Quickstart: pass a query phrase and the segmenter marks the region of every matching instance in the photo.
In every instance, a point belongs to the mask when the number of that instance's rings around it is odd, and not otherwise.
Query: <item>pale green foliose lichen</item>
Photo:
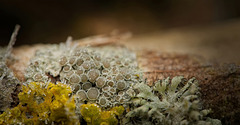
[[[206,117],[210,110],[203,110],[199,97],[199,92],[198,81],[194,78],[186,81],[183,77],[180,76],[172,78],[171,82],[169,78],[161,80],[162,81],[157,81],[153,87],[150,87],[144,83],[137,84],[134,86],[134,90],[139,92],[138,93],[135,98],[132,99],[132,107],[126,115],[126,119],[123,120],[125,124],[148,124],[171,125],[179,125],[177,124],[186,125],[190,124],[209,125],[219,125],[222,123],[219,120]]]

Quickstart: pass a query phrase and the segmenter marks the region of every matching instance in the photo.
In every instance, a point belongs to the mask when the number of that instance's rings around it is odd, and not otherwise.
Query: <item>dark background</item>
[[[60,0],[50,0],[46,2],[42,1],[27,0],[23,1],[11,1],[0,1],[0,45],[7,45],[15,24],[21,24],[21,29],[16,44],[16,46],[24,44],[43,43],[56,43],[65,41],[70,34],[75,39],[79,39],[87,36],[99,34],[108,33],[116,29],[120,30],[121,32],[130,31],[134,34],[142,34],[156,31],[169,29],[178,27],[210,25],[220,22],[240,18],[240,5],[238,0],[131,0],[121,0],[117,1],[111,0],[101,0],[85,1],[78,0],[74,1]]]

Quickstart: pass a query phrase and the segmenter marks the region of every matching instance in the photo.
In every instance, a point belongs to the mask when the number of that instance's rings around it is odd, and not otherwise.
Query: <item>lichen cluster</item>
[[[207,115],[211,110],[204,110],[201,103],[199,89],[197,80],[193,78],[188,81],[181,76],[175,77],[170,80],[169,78],[160,80],[150,86],[143,80],[142,75],[138,67],[135,53],[134,53],[123,47],[83,47],[67,44],[60,44],[58,45],[49,45],[45,48],[37,51],[29,64],[25,75],[26,81],[22,86],[22,92],[18,93],[19,103],[15,108],[5,110],[11,101],[10,96],[18,81],[6,66],[5,62],[0,60],[0,91],[0,108],[4,109],[4,113],[0,115],[0,124],[76,124],[85,123],[92,125],[133,124],[161,124],[165,125],[188,124],[209,124],[218,125],[222,123],[219,120],[208,118]]]
[[[50,83],[45,84],[45,83],[32,82],[26,86],[22,86],[22,91],[18,96],[20,101],[19,105],[11,109],[8,109],[7,111],[0,115],[0,124],[37,124],[35,125],[42,124],[68,124],[75,125],[79,124],[79,121],[75,114],[75,105],[74,98],[70,98],[69,95],[72,92],[70,87],[64,84],[60,83],[56,84]]]
[[[128,103],[132,97],[128,93],[132,91],[132,86],[140,80],[139,76],[141,75],[137,67],[136,58],[135,54],[124,48],[120,48],[115,52],[106,47],[100,48],[90,48],[85,47],[71,48],[64,48],[63,45],[53,45],[48,48],[41,50],[37,51],[34,58],[33,57],[27,71],[26,77],[28,81],[37,81],[48,82],[53,79],[58,80],[64,83],[71,85],[74,94],[76,94],[77,100],[79,103],[79,105],[85,102],[98,103],[101,107],[110,108],[119,105]],[[109,49],[113,52],[109,54]]]
[[[181,76],[177,77],[174,77],[170,82],[169,78],[156,82],[152,88],[143,83],[137,84],[134,86],[134,89],[139,92],[133,100],[132,107],[131,111],[126,114],[127,119],[124,119],[125,124],[159,124],[168,125],[185,124],[183,125],[192,124],[199,124],[204,125],[209,124],[218,125],[222,123],[218,120],[212,119],[205,116],[211,111],[209,110],[202,110],[201,103],[199,98],[199,94],[198,81],[193,78],[187,81]]]
[[[5,58],[6,52],[6,48],[1,48],[0,46],[0,112],[2,112],[6,110],[6,109],[11,107],[11,103],[13,102],[13,98],[12,95],[17,86],[20,83],[18,79],[16,78],[15,77],[12,71],[7,67],[6,62],[6,56]]]
[[[88,124],[93,125],[117,125],[118,123],[118,118],[117,120],[116,116],[120,116],[122,115],[124,111],[124,107],[122,106],[113,107],[111,110],[107,111],[102,111],[100,107],[98,105],[94,104],[83,104],[81,107],[81,113],[83,117],[83,118]]]

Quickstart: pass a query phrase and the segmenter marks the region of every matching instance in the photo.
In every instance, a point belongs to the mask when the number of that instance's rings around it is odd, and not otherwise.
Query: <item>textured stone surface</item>
[[[163,78],[177,76],[182,75],[187,78],[195,77],[199,80],[199,84],[201,89],[202,98],[204,107],[212,109],[213,113],[209,114],[214,118],[221,119],[225,123],[238,123],[239,121],[238,117],[240,112],[239,102],[240,98],[239,94],[240,84],[239,80],[240,72],[238,64],[227,64],[223,65],[210,63],[198,56],[192,55],[184,55],[169,53],[160,53],[157,51],[136,51],[137,55],[138,62],[143,70],[145,79],[146,77],[148,82],[151,85],[152,82]],[[13,50],[14,55],[17,59],[15,63],[9,63],[9,66],[20,80],[24,80],[24,70],[28,64],[30,58],[37,49],[46,46],[44,45],[36,45],[32,46],[19,47]],[[92,41],[90,39],[86,40],[84,41]]]

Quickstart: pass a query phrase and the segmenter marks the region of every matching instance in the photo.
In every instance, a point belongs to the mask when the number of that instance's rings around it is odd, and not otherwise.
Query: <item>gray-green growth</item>
[[[207,125],[218,125],[222,123],[218,120],[212,119],[205,116],[211,111],[209,110],[203,110],[201,104],[199,97],[199,93],[198,82],[195,78],[186,81],[182,76],[174,77],[170,82],[169,78],[156,82],[152,88],[147,85],[143,83],[136,84],[133,89],[139,93],[132,100],[132,107],[131,111],[126,114],[127,118],[122,121],[126,124],[149,124],[170,125],[175,125],[182,124],[186,125],[190,124]]]
[[[12,95],[14,92],[14,91],[19,83],[19,81],[14,75],[12,71],[8,68],[6,64],[7,60],[11,58],[11,54],[12,48],[16,40],[16,38],[18,31],[20,27],[19,25],[16,25],[15,29],[12,35],[8,46],[6,47],[0,47],[0,112],[2,112],[6,110],[8,108],[10,108],[11,104],[13,101]]]
[[[13,102],[12,94],[16,88],[17,84],[19,84],[19,82],[17,78],[16,79],[12,72],[2,60],[0,60],[0,110],[1,112],[7,110],[5,109],[10,108],[11,104],[11,102]]]

